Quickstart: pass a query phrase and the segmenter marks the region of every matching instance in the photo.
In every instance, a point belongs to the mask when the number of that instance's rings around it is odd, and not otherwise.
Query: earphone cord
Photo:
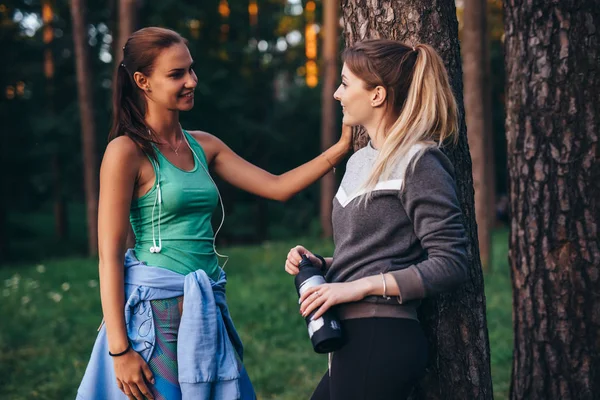
[[[162,198],[160,186],[160,172],[158,164],[156,165],[157,183],[157,195],[155,199],[151,215],[153,248],[151,248],[151,252],[159,252],[162,248],[161,225],[162,203]],[[216,250],[216,238],[224,224],[225,216],[225,211],[223,201],[219,190],[211,175],[191,146],[186,136],[184,134],[184,138],[188,146],[196,159],[211,181],[217,191],[218,197],[222,212],[222,218],[213,238],[213,249],[216,255],[225,259],[222,267],[220,268],[224,269],[229,259],[229,256],[221,254]],[[154,222],[154,214],[157,202],[159,206],[158,225],[158,248],[156,244]]]
[[[161,224],[162,204],[162,199],[160,185],[160,168],[157,163],[156,167],[157,181],[157,195],[155,198],[154,204],[152,210],[151,218],[153,247],[151,249],[151,252],[155,252],[152,250],[161,249],[162,247]],[[154,214],[157,202],[159,206],[158,225],[158,239],[159,243],[158,248],[156,243],[154,223]]]
[[[160,185],[160,180],[157,186],[158,186],[158,203],[159,207],[158,222],[158,235],[159,243],[158,248],[162,250],[162,246],[161,225],[162,205],[162,197]]]
[[[216,248],[216,238],[224,224],[225,216],[225,211],[223,201],[219,190],[217,186],[209,172],[195,152],[191,146],[185,134],[184,137],[188,146],[197,160],[200,165],[203,169],[213,184],[217,192],[222,212],[222,218],[220,223],[214,235],[213,240],[213,249],[216,255],[220,257],[225,259],[222,267],[220,268],[224,269],[229,259],[229,256],[220,254]]]
[[[221,268],[225,270],[225,266],[229,260],[229,256],[222,254],[217,251],[217,236],[222,227],[225,222],[225,207],[223,204],[223,200],[221,197],[221,193],[217,185],[208,171],[190,144],[186,136],[184,134],[185,141],[196,159],[212,183],[217,191],[217,195],[219,196],[219,202],[221,205],[221,222],[218,227],[213,238],[213,249],[216,255],[220,257],[225,259]]]
[[[155,232],[154,221],[154,214],[157,202],[158,197],[158,193],[156,197],[155,196],[154,204],[152,210],[151,218],[152,232],[152,237],[153,245],[151,249],[150,249],[152,253],[153,251],[153,250],[156,246]],[[157,189],[158,191],[158,186]]]

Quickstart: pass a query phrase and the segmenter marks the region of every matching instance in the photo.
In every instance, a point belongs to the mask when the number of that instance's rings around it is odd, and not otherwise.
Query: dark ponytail
[[[135,31],[127,41],[123,49],[123,60],[116,70],[114,78],[112,106],[113,106],[113,115],[112,126],[109,133],[108,140],[110,141],[120,136],[125,135],[135,142],[148,156],[156,160],[156,153],[153,146],[154,141],[151,136],[150,129],[145,123],[146,101],[144,94],[135,82],[133,76],[136,71],[148,76],[152,73],[155,60],[161,51],[177,43],[187,44],[187,41],[176,32],[164,28],[150,27]]]

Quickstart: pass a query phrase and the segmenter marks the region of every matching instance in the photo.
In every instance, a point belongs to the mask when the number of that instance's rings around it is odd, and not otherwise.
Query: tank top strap
[[[144,153],[148,159],[152,166],[154,171],[155,176],[155,180],[154,185],[156,185],[159,179],[159,170],[158,172],[159,164],[159,159],[162,155],[158,150],[158,149],[153,143],[152,146],[155,152],[156,159],[154,158],[150,155],[144,152]]]
[[[206,156],[202,147],[197,141],[194,137],[185,130],[183,130],[183,131],[186,136],[186,138],[194,151],[200,159],[205,167],[208,168],[208,164]]]

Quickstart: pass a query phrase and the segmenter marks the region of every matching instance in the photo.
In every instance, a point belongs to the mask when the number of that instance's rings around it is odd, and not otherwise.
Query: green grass
[[[101,317],[96,260],[81,258],[64,258],[39,264],[7,266],[0,269],[0,318],[2,326],[0,330],[0,391],[3,399],[72,399],[84,372]],[[260,246],[230,248],[224,252],[232,257],[226,268],[228,275],[228,300],[233,319],[245,345],[245,362],[260,399],[298,400],[308,398],[327,367],[326,357],[315,354],[309,342],[303,320],[298,313],[298,307],[292,279],[283,271],[283,260],[289,248],[296,243],[266,243]],[[488,323],[492,352],[492,372],[496,399],[507,398],[512,354],[511,303],[510,283],[506,258],[507,250],[507,232],[498,232],[495,238],[494,272],[486,276],[486,291],[488,310]],[[323,254],[331,253],[331,244],[313,240],[300,242]]]
[[[512,365],[513,338],[512,319],[512,293],[509,267],[508,262],[508,230],[496,231],[493,240],[493,260],[492,271],[484,277],[485,285],[487,316],[487,322],[491,351],[491,363],[494,399],[508,399]]]

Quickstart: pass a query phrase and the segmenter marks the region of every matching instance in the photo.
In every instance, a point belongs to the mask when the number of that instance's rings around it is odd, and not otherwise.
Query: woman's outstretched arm
[[[300,166],[281,175],[274,175],[254,165],[240,157],[219,139],[212,135],[202,132],[194,132],[193,135],[202,146],[215,173],[228,182],[241,189],[265,198],[281,201],[287,200],[323,176],[342,160],[351,148],[352,131],[351,127],[343,126],[342,131],[342,136],[338,142],[320,155]]]

